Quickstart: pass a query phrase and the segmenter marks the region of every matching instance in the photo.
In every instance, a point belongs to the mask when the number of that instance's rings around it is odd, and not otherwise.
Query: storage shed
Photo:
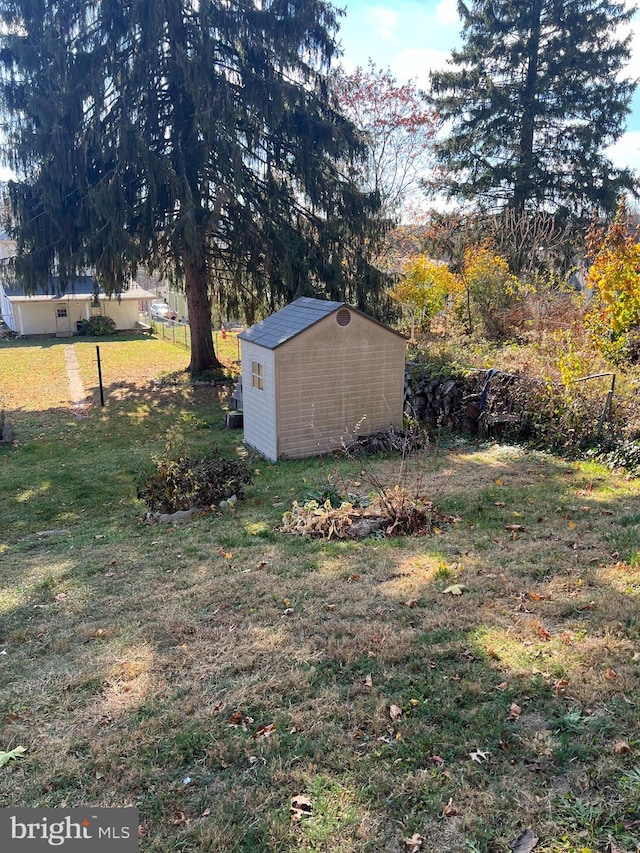
[[[383,429],[402,427],[405,359],[405,340],[401,335],[345,303],[303,297],[241,333],[243,414],[245,444],[271,460],[308,457],[339,449],[343,441],[351,441],[357,435],[367,435]]]

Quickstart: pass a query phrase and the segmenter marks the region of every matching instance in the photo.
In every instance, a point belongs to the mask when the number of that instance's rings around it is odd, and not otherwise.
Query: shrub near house
[[[100,315],[89,318],[91,319],[79,321],[78,331],[80,335],[100,336],[105,336],[115,334],[116,330],[116,325],[114,320],[109,317]]]

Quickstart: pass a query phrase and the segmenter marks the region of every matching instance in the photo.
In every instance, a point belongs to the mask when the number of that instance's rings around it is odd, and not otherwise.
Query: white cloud
[[[413,79],[417,81],[418,85],[426,89],[430,86],[429,74],[433,71],[444,69],[450,56],[450,51],[425,48],[426,49],[406,49],[399,52],[394,55],[391,62],[391,68],[398,79],[403,80]]]
[[[457,8],[457,0],[440,0],[436,8],[436,16],[439,23],[444,24],[457,24],[460,20]]]
[[[385,39],[396,39],[399,20],[397,12],[391,8],[383,7],[375,7],[370,11],[371,18],[379,36]]]
[[[608,148],[606,152],[614,165],[619,168],[627,168],[640,172],[640,131],[627,131],[616,143]]]

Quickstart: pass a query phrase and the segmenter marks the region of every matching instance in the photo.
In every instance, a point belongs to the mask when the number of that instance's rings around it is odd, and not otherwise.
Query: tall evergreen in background
[[[0,0],[3,31],[0,59],[0,104],[5,135],[4,158],[19,176],[8,188],[13,232],[18,240],[17,274],[33,292],[56,270],[65,282],[87,267],[94,269],[98,281],[108,293],[120,292],[141,262],[184,283],[192,331],[192,374],[218,365],[211,337],[211,296],[229,313],[269,309],[304,293],[343,297],[364,307],[380,282],[359,249],[371,243],[369,213],[377,209],[377,200],[358,191],[349,178],[350,165],[362,150],[355,129],[334,107],[324,76],[335,53],[336,18],[332,6],[320,0],[93,0]]]
[[[432,74],[432,100],[449,133],[436,147],[441,171],[434,184],[452,197],[475,201],[483,209],[494,210],[510,207],[518,211],[545,209],[565,215],[579,215],[594,208],[613,212],[619,192],[634,187],[634,177],[629,170],[614,168],[603,150],[621,136],[635,83],[620,75],[630,57],[629,38],[620,35],[634,12],[618,0],[474,0],[468,4],[459,1],[458,8],[463,23],[462,48],[452,52],[451,69]]]

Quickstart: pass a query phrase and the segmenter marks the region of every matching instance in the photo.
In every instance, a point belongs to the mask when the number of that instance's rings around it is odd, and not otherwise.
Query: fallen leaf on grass
[[[512,722],[516,722],[520,717],[522,713],[522,708],[518,705],[516,703],[512,703],[511,705],[509,714],[506,721]]]
[[[508,846],[513,853],[529,853],[534,849],[538,842],[538,839],[530,829],[526,829],[518,836],[510,842],[509,841]]]
[[[392,704],[389,709],[389,715],[392,721],[395,721],[401,717],[402,713],[402,709],[398,706]]]
[[[562,692],[565,688],[569,686],[569,679],[563,678],[559,678],[554,684],[554,692],[558,693]]]
[[[269,737],[276,732],[276,727],[275,722],[266,726],[260,726],[256,731],[253,736],[254,738],[265,737],[265,738]]]
[[[365,679],[364,683],[366,687],[371,688],[373,687],[373,683],[372,676],[371,674],[368,674]]]
[[[229,718],[229,725],[233,727],[241,727],[246,728],[247,725],[254,721],[252,718],[243,714],[242,711],[237,711]]]
[[[9,761],[17,759],[23,757],[24,753],[26,752],[26,748],[23,746],[19,746],[9,751],[0,751],[0,767],[5,766]]]
[[[416,853],[422,846],[423,838],[418,833],[414,833],[411,838],[405,837],[403,840],[408,849],[408,853]]]
[[[411,608],[415,608],[417,605],[420,599],[414,598],[405,601],[401,601],[399,602],[400,606],[405,606]]]
[[[295,822],[299,822],[303,818],[311,816],[313,808],[311,799],[305,795],[297,795],[291,798],[290,817]]]
[[[626,741],[615,741],[613,747],[613,752],[616,754],[621,754],[630,753],[631,749],[629,743]]]
[[[540,639],[545,642],[550,641],[551,635],[548,630],[541,626],[537,630],[537,634]]]
[[[450,798],[447,804],[444,808],[441,814],[441,817],[450,817],[455,816],[461,814],[453,804],[453,800],[454,799]]]
[[[450,586],[443,590],[443,594],[450,594],[458,596],[461,595],[466,588],[466,586],[462,584],[455,584]]]
[[[609,668],[605,669],[604,674],[605,678],[609,680],[613,680],[617,678],[617,674],[613,669]]]
[[[521,532],[525,530],[525,526],[521,524],[517,524],[513,523],[515,524],[510,524],[504,525],[504,529],[510,532]]]
[[[469,757],[475,762],[482,764],[483,762],[488,760],[490,754],[488,751],[476,750],[469,753]]]

